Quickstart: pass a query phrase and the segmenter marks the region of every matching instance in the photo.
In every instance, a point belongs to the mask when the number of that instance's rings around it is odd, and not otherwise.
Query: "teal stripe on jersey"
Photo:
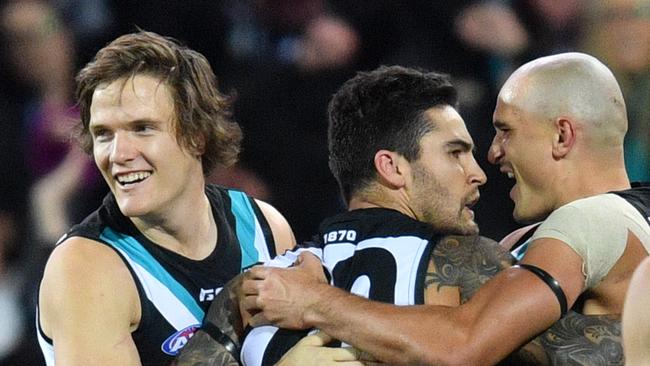
[[[229,190],[228,193],[231,199],[231,210],[236,220],[236,233],[240,244],[242,255],[241,268],[247,268],[258,262],[259,256],[257,249],[255,247],[255,218],[253,209],[246,195],[242,192]]]
[[[528,240],[514,250],[510,252],[515,258],[518,261],[522,260],[527,250],[530,243],[530,240]]]
[[[200,321],[204,318],[204,312],[185,288],[174,279],[135,238],[115,231],[110,228],[105,228],[100,237],[101,239],[126,253],[130,259],[142,266],[149,273],[168,288],[185,307]]]

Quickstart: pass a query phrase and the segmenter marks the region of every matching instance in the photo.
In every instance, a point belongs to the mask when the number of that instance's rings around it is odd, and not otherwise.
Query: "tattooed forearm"
[[[191,339],[189,343],[184,347],[181,353],[171,365],[180,366],[239,366],[240,364],[228,350],[220,344],[216,342],[205,332],[199,330]]]
[[[238,292],[243,276],[239,275],[229,282],[218,295],[214,299],[204,320],[204,323],[209,322],[213,324],[232,340],[239,348],[240,340],[243,333],[243,325],[239,308]],[[228,351],[225,347],[216,341],[203,330],[198,330],[195,334],[185,346],[173,364],[177,366],[204,365],[223,366],[240,365]]]
[[[584,315],[573,312],[569,312],[564,318],[558,321],[548,330],[539,337],[540,341],[550,360],[552,365],[590,365],[594,366],[605,365],[624,365],[622,345],[620,316],[604,315]]]
[[[430,260],[433,265],[434,270],[428,271],[425,280],[425,287],[435,286],[439,289],[445,286],[459,287],[461,294],[461,302],[466,302],[478,289],[484,283],[501,270],[508,267],[514,263],[512,256],[496,242],[488,238],[480,236],[446,236],[441,239],[432,252]]]
[[[578,366],[623,365],[624,363],[621,334],[621,324],[619,316],[607,315],[583,315],[570,310],[565,317],[556,322],[553,326],[513,354],[499,365],[558,365]]]

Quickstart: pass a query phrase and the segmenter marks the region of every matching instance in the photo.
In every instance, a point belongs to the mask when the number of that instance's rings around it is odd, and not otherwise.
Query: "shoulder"
[[[97,241],[83,237],[75,236],[62,238],[49,257],[44,274],[45,279],[56,278],[59,276],[72,277],[81,277],[98,274],[105,275],[105,270],[115,270],[119,268],[123,268],[128,271],[116,252],[108,246]]]
[[[617,195],[611,194],[602,194],[571,202],[557,209],[544,221],[533,235],[533,240],[542,237],[551,237],[565,242],[570,245],[574,242],[592,242],[596,239],[601,238],[597,241],[608,238],[626,238],[630,220],[640,216],[633,206]]]
[[[263,201],[255,199],[256,202],[269,225],[273,233],[274,240],[276,244],[276,253],[282,253],[286,250],[295,247],[296,241],[293,232],[288,222],[280,212],[271,205]]]
[[[491,239],[483,236],[459,236],[452,235],[441,237],[431,254],[427,276],[427,287],[434,283],[438,286],[455,286],[459,288],[462,303],[468,300],[478,289],[484,283],[502,270],[509,267],[514,263],[514,259],[507,250]]]
[[[137,297],[137,290],[128,269],[117,253],[106,245],[93,240],[81,237],[70,237],[63,240],[53,251],[46,265],[41,284],[39,299],[39,306],[43,325],[46,332],[50,324],[64,320],[64,314],[83,314],[95,309],[130,312],[134,310]]]
[[[462,257],[469,258],[475,255],[487,256],[492,257],[500,261],[500,258],[510,262],[511,257],[506,249],[500,246],[498,242],[490,238],[479,235],[466,236],[458,235],[448,235],[441,238],[436,245],[432,257],[441,256],[446,256],[451,258],[456,257]]]
[[[575,259],[582,263],[582,271],[584,276],[586,288],[593,288],[607,274],[622,255],[627,245],[629,230],[637,231],[640,226],[637,222],[642,219],[636,209],[624,199],[614,194],[601,194],[572,202],[557,209],[543,222],[530,239],[534,242],[530,248],[539,247],[541,256],[547,256],[552,252],[556,257],[560,255],[567,261],[577,255]],[[551,247],[555,248],[556,252],[551,251]]]
[[[551,213],[544,223],[569,219],[576,220],[581,220],[585,222],[598,222],[598,220],[606,220],[611,218],[614,213],[619,213],[634,212],[635,208],[623,198],[615,194],[607,193],[575,200],[558,208]]]

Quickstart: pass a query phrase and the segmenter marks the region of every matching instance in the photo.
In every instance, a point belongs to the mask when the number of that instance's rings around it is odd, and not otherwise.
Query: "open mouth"
[[[116,181],[123,187],[139,183],[145,180],[150,176],[151,176],[151,172],[147,171],[141,171],[139,172],[132,172],[121,174],[117,174],[115,177]]]
[[[514,180],[514,183],[509,193],[509,196],[514,202],[516,194],[517,180],[513,171],[507,170],[509,168],[506,168],[502,167],[501,172],[505,174],[508,178]]]
[[[515,179],[515,175],[511,168],[501,165],[500,171],[504,174],[510,179]]]

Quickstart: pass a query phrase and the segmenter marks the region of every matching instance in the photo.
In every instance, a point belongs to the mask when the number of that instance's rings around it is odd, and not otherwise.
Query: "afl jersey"
[[[140,233],[129,219],[122,215],[112,194],[107,195],[101,207],[89,216],[80,224],[73,227],[60,242],[70,237],[81,236],[108,246],[116,251],[130,271],[135,281],[141,304],[141,320],[132,336],[143,365],[164,365],[169,363],[199,327],[213,299],[228,281],[247,268],[259,262],[265,262],[276,255],[271,230],[254,199],[239,191],[227,189],[213,185],[206,185],[206,192],[218,230],[218,237],[214,251],[202,260],[193,260],[157,245]],[[38,327],[38,337],[48,365],[54,365],[53,343],[42,331],[39,322]]]
[[[424,281],[431,251],[440,238],[430,226],[393,210],[381,208],[370,208],[349,211],[327,219],[321,225],[317,242],[322,251],[322,261],[331,279],[331,284],[347,291],[373,300],[400,305],[424,304]],[[273,365],[296,343],[310,331],[283,330],[269,325],[252,329],[246,336],[242,346],[241,360],[243,364],[249,366]],[[294,262],[288,259],[285,264]],[[292,252],[287,256],[295,256]],[[318,252],[310,248],[313,253]]]

